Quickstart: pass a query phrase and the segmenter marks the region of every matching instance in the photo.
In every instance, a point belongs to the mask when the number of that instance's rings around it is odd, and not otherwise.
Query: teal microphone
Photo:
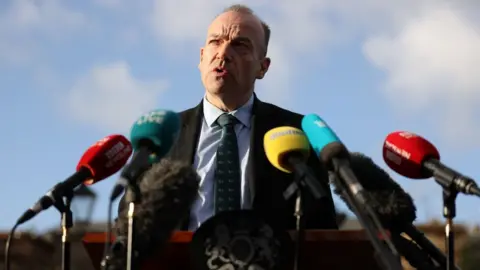
[[[173,111],[165,110],[154,110],[142,115],[132,126],[130,134],[130,139],[134,152],[131,162],[125,166],[121,173],[120,178],[111,193],[110,200],[114,200],[123,193],[125,187],[130,183],[135,183],[140,176],[154,163],[158,162],[161,158],[167,154],[174,143],[177,137],[180,127],[181,121],[179,115]]]
[[[164,110],[155,110],[141,116],[134,124],[131,129],[130,138],[134,152],[142,151],[142,149],[151,149],[150,158],[157,161],[167,154],[177,137],[180,127],[180,118],[178,114],[172,111]]]

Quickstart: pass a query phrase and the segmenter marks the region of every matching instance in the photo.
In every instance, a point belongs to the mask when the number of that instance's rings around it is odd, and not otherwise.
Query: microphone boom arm
[[[371,208],[366,203],[360,206],[358,202],[350,192],[349,190],[344,188],[345,184],[341,183],[335,172],[335,176],[331,178],[338,191],[342,193],[345,199],[352,209],[365,231],[376,252],[376,258],[378,262],[384,269],[393,270],[402,270],[403,268],[401,264],[400,256],[388,237],[387,237],[386,233]],[[385,239],[383,239],[388,245],[389,249],[386,248],[379,238],[377,232],[383,233]]]
[[[422,232],[417,229],[414,225],[411,224],[401,228],[402,231],[408,236],[423,250],[444,269],[446,269],[447,261],[446,257],[433,243],[428,240]],[[459,270],[458,266],[455,266],[454,270]]]
[[[424,251],[419,247],[418,243],[416,243],[412,240],[409,240],[400,235],[400,233],[392,233],[391,235],[393,243],[394,243],[403,256],[409,263],[413,267],[418,270],[439,270],[445,268],[440,267],[438,263],[431,257],[429,253]]]

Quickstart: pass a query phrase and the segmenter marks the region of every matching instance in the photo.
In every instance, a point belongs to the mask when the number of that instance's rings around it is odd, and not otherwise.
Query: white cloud
[[[83,14],[74,11],[64,6],[57,0],[17,0],[12,3],[5,16],[6,19],[9,20],[10,26],[21,30],[26,29],[33,29],[50,30],[55,31],[59,29],[63,29],[74,26],[75,27],[85,23],[85,18]]]
[[[88,73],[77,80],[67,94],[65,106],[66,110],[72,112],[73,117],[79,121],[96,127],[103,130],[108,130],[112,132],[126,132],[139,115],[156,107],[157,103],[162,92],[166,87],[166,82],[159,80],[142,80],[133,76],[131,72],[131,69],[127,63],[120,61],[117,62],[92,68]]]
[[[461,141],[468,143],[480,135],[479,112],[477,108],[480,104],[480,78],[478,74],[478,68],[480,64],[480,36],[478,31],[479,27],[457,10],[447,6],[432,8],[420,17],[410,20],[401,31],[395,32],[389,35],[375,36],[370,38],[365,42],[364,49],[365,54],[372,63],[386,72],[387,78],[385,90],[391,100],[399,107],[412,112],[426,112],[433,110],[439,113],[440,118],[434,120],[447,139],[455,139],[458,145]]]
[[[265,99],[265,101],[280,105],[287,104],[291,104],[292,98],[289,94],[291,79],[291,75],[289,67],[289,57],[283,54],[284,51],[280,44],[271,42],[274,43],[269,46],[269,56],[272,60],[271,66],[265,77],[256,84],[259,86],[256,91],[262,99]]]
[[[64,38],[66,34],[71,34],[77,30],[89,24],[84,14],[74,11],[63,4],[58,0],[15,0],[5,9],[0,12],[0,63],[26,66],[33,63],[41,50],[40,40],[45,37],[50,40],[60,38]]]
[[[210,21],[215,15],[224,5],[228,5],[228,1],[222,1],[218,0],[208,1],[208,5],[205,1],[192,0],[172,1],[154,0],[151,16],[152,30],[160,42],[182,42],[193,39],[199,40],[205,36],[206,30]]]

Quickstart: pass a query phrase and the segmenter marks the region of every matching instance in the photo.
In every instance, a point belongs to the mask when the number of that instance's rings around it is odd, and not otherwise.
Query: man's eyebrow
[[[252,40],[250,38],[246,37],[243,37],[242,36],[234,38],[235,41],[239,41],[244,42],[252,43]],[[220,38],[224,36],[224,35],[219,34],[215,33],[213,33],[208,35],[208,38]]]
[[[209,34],[208,37],[211,38],[217,38],[221,37],[221,35],[219,34],[212,33],[214,34]]]
[[[241,37],[241,36],[234,39],[237,41],[251,43],[252,43],[252,40],[250,38],[246,37]]]

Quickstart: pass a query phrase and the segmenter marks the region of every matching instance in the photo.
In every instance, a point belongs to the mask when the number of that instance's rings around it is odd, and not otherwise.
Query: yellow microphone
[[[292,173],[294,169],[292,167],[287,160],[292,156],[295,156],[297,160],[300,160],[306,162],[310,153],[309,141],[302,130],[292,127],[286,126],[273,128],[264,135],[264,147],[268,160],[273,166],[282,171],[288,173]]]
[[[307,138],[303,131],[297,128],[288,126],[284,126],[269,130],[264,136],[264,147],[267,158],[272,165],[283,172],[290,173],[295,173],[300,185],[303,186],[307,186],[316,198],[320,198],[326,196],[326,191],[311,172],[309,167],[306,164],[310,154],[310,146]]]

